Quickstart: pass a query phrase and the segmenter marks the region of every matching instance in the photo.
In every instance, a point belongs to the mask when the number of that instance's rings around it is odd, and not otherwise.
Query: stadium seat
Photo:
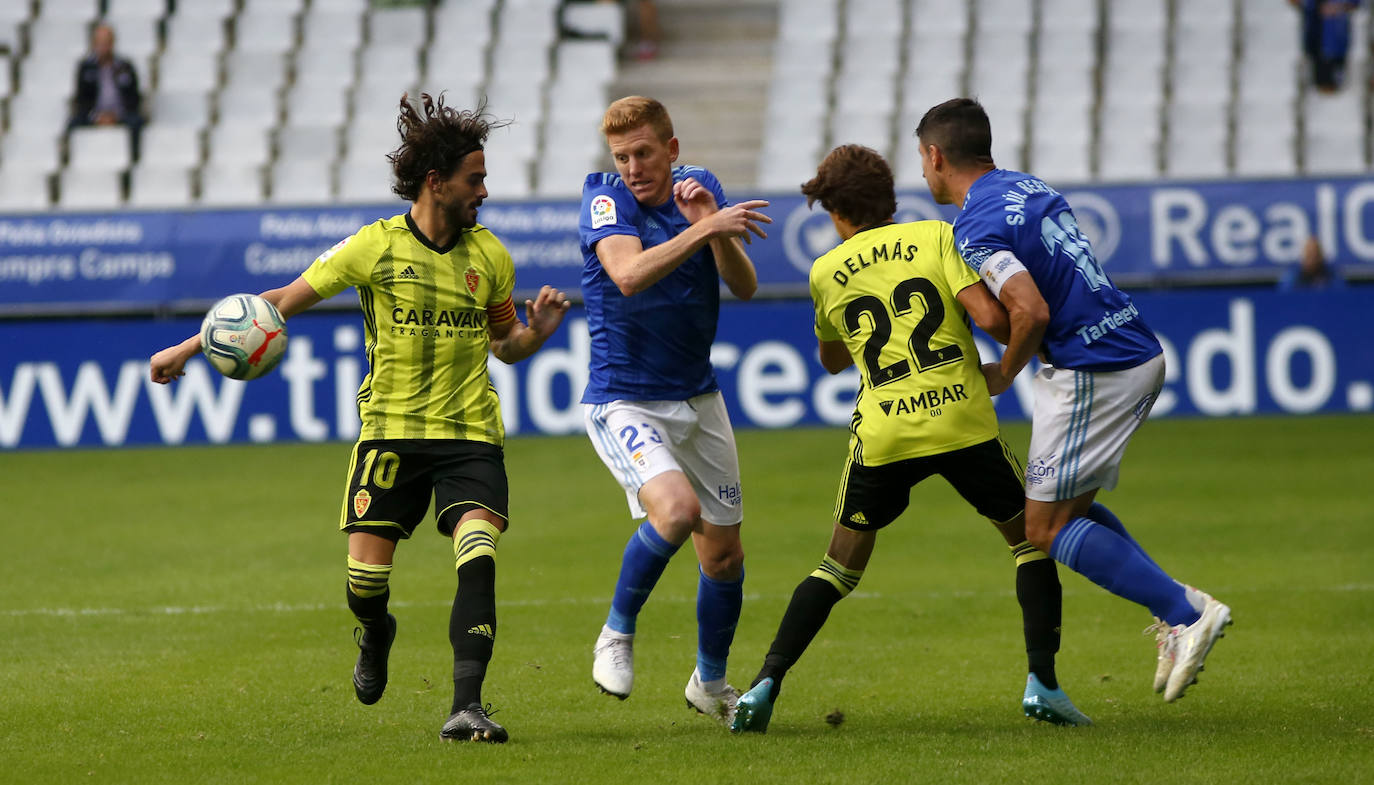
[[[43,0],[39,5],[39,19],[66,20],[70,23],[75,22],[90,22],[101,12],[101,0]]]
[[[105,14],[107,18],[116,17],[129,18],[160,19],[168,14],[168,0],[105,0]]]
[[[519,159],[494,155],[489,157],[486,185],[491,198],[499,200],[523,199],[534,195],[530,179],[530,163],[528,159]]]
[[[297,82],[288,92],[285,97],[285,127],[340,127],[346,122],[348,110],[348,89],[341,86],[322,86]]]
[[[301,27],[303,48],[316,51],[320,56],[330,52],[336,57],[342,52],[351,52],[361,47],[363,40],[363,16],[355,11],[320,10],[320,6],[312,5],[309,13],[303,17]]]
[[[1034,5],[1023,0],[978,0],[973,9],[974,20],[977,33],[980,37],[994,31],[1023,34],[1029,34],[1032,28]]]
[[[44,211],[50,209],[50,176],[48,172],[26,168],[16,168],[0,164],[0,211],[14,212]]]
[[[161,48],[160,34],[160,22],[159,18],[140,16],[124,16],[106,15],[102,21],[111,27],[116,37],[116,49],[120,55],[128,58],[137,65],[151,59]],[[150,75],[147,70],[139,69],[138,74],[140,80],[146,82]]]
[[[844,144],[859,144],[873,149],[885,157],[890,156],[892,147],[892,114],[879,112],[859,112],[836,112],[832,114],[829,131],[832,148]]]
[[[228,125],[221,123],[210,130],[207,140],[208,156],[208,165],[215,167],[231,168],[236,166],[244,168],[261,166],[267,163],[271,157],[267,129],[251,125]]]
[[[64,210],[81,210],[85,211],[112,210],[119,208],[124,201],[122,179],[121,173],[113,171],[96,171],[70,168],[60,172],[59,181],[57,207]]]
[[[72,59],[51,57],[45,54],[32,53],[21,61],[19,72],[19,86],[20,92],[32,94],[49,93],[64,101],[72,96],[74,92],[75,63]]]
[[[309,9],[311,13],[317,12],[336,13],[349,13],[361,16],[368,8],[371,0],[312,0]]]
[[[278,129],[275,134],[278,163],[292,161],[323,161],[332,163],[338,156],[340,151],[340,140],[337,128],[332,126],[298,126]]]
[[[494,30],[494,17],[490,3],[442,3],[434,10],[432,20],[432,43],[440,44],[435,49],[453,50],[453,54],[474,59],[473,54],[483,51],[490,45]],[[462,47],[447,46],[457,36],[465,43]]]
[[[326,48],[320,49],[302,48],[295,53],[294,64],[294,79],[292,91],[298,93],[315,90],[331,91],[346,90],[352,87],[356,78],[353,51]]]
[[[580,198],[585,177],[600,167],[599,151],[589,151],[583,148],[576,151],[566,152],[560,149],[546,148],[545,154],[540,158],[535,170],[538,180],[533,194],[542,198],[553,198],[573,200]]]
[[[475,88],[485,83],[487,79],[486,61],[481,49],[469,50],[464,47],[440,45],[430,46],[426,54],[426,63],[424,82],[430,85],[441,85],[446,88]]]
[[[201,133],[197,127],[170,125],[154,122],[144,127],[141,133],[141,147],[146,153],[142,156],[144,163],[155,162],[157,166],[176,167],[186,170],[197,168],[200,164],[203,156]]]
[[[1046,30],[1079,31],[1099,29],[1101,22],[1101,11],[1097,0],[1041,0],[1039,28],[1042,32]]]
[[[308,204],[323,205],[332,201],[334,192],[333,183],[333,161],[322,159],[279,160],[270,170],[270,202],[276,204]]]
[[[615,76],[617,71],[615,51],[612,44],[602,41],[563,41],[554,49],[555,72],[559,78],[564,79],[569,83],[581,83],[608,84]]]
[[[163,90],[159,89],[146,103],[151,121],[158,124],[203,129],[209,125],[210,117],[210,94],[202,90]]]
[[[68,136],[68,168],[92,172],[121,172],[127,170],[132,162],[129,129],[123,125],[81,127],[73,129]]]
[[[216,98],[218,124],[222,126],[228,124],[269,129],[277,124],[280,110],[280,100],[275,90],[244,86],[224,88]]]
[[[1107,0],[1106,7],[1107,22],[1113,30],[1125,30],[1129,29],[1162,36],[1167,24],[1168,4],[1164,2],[1133,0]]]
[[[375,8],[368,13],[366,23],[369,47],[383,47],[408,48],[414,51],[421,50],[428,39],[428,18],[426,8],[416,7]]]
[[[223,51],[227,46],[227,36],[229,12],[216,13],[214,7],[183,3],[176,13],[166,18],[164,22],[165,38],[163,59],[173,52],[211,56]]]
[[[367,93],[379,92],[383,95],[395,95],[397,100],[403,92],[412,91],[420,79],[419,49],[402,46],[380,46],[368,45],[359,54],[359,76],[355,90]]]
[[[626,24],[624,7],[617,3],[569,3],[564,6],[562,21],[565,28],[579,35],[603,39],[616,48],[624,41]]]
[[[182,208],[192,203],[192,184],[189,169],[164,163],[160,160],[156,162],[145,161],[135,166],[130,173],[130,189],[127,205],[132,208],[159,209]]]
[[[305,8],[306,0],[242,0],[242,13],[253,14],[263,13],[268,14],[284,14],[294,16],[300,15]]]
[[[36,128],[29,124],[14,124],[0,142],[0,161],[9,172],[33,170],[49,174],[56,171],[59,163],[60,141],[60,129]]]
[[[497,162],[506,157],[523,162],[528,162],[534,159],[538,148],[538,121],[524,120],[516,117],[513,123],[503,127],[492,129],[486,142],[487,158]]]
[[[231,89],[242,89],[248,91],[273,91],[281,89],[285,83],[288,75],[286,54],[282,52],[255,51],[235,49],[229,52],[224,59],[224,87]]]
[[[932,35],[958,36],[969,33],[970,26],[971,5],[963,0],[911,0],[909,5],[912,26],[912,30]]]
[[[238,14],[234,22],[234,49],[241,53],[259,53],[284,54],[296,46],[296,18],[292,13],[274,6],[271,10],[245,11]]]
[[[385,203],[399,198],[391,192],[392,172],[390,164],[378,155],[375,160],[351,161],[340,164],[336,169],[337,185],[337,197],[339,201],[351,203]]]
[[[228,164],[226,165],[210,165],[202,169],[200,179],[201,183],[199,203],[206,206],[255,206],[263,203],[263,184],[260,170],[256,167]]]
[[[13,70],[11,59],[8,54],[0,54],[0,100],[6,99],[14,93]]]

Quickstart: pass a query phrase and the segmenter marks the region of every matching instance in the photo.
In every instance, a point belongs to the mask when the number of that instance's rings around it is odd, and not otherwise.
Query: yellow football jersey
[[[862,381],[851,426],[851,450],[854,463],[871,466],[951,451],[996,438],[998,425],[964,309],[955,298],[963,288],[979,284],[979,277],[962,261],[954,246],[952,227],[943,221],[928,220],[901,224],[890,224],[863,230],[815,261],[810,272],[810,289],[815,309],[815,333],[821,341],[843,341],[861,372]]]
[[[370,224],[324,253],[303,273],[303,278],[325,299],[351,286],[357,289],[363,313],[369,371],[358,392],[362,440],[387,438],[464,439],[502,445],[504,436],[499,400],[486,372],[490,344],[487,309],[506,304],[515,284],[512,258],[497,238],[482,225],[461,231],[451,248],[431,247],[406,213]]]

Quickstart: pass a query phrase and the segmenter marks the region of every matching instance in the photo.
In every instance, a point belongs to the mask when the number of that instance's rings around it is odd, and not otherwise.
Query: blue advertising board
[[[287,283],[317,255],[364,224],[402,211],[404,202],[347,208],[157,212],[0,216],[0,315],[111,312],[160,312],[201,307],[230,292],[260,292]],[[1103,266],[1119,284],[1139,285],[1272,281],[1298,262],[1307,237],[1317,237],[1333,262],[1349,278],[1374,278],[1374,179],[1336,179],[1100,186],[1064,189]],[[577,239],[577,202],[490,202],[481,209],[480,218],[511,249],[522,293],[548,283],[577,295],[582,262]],[[810,262],[838,242],[827,215],[795,194],[763,194],[771,200],[769,237],[749,246],[764,294],[804,295]],[[953,218],[953,208],[936,206],[924,190],[900,192],[898,219]],[[352,299],[341,295],[331,305],[347,308]],[[733,198],[750,198],[756,194],[735,192]]]
[[[196,331],[196,319],[0,320],[0,448],[105,445],[352,440],[359,430],[354,396],[366,371],[361,320],[357,314],[311,312],[292,319],[287,356],[272,374],[248,383],[223,379],[200,357],[189,363],[187,375],[170,386],[148,381],[148,356]],[[1374,406],[1374,351],[1369,342],[1362,286],[1333,291],[1289,293],[1243,289],[1148,293],[1134,299],[1165,344],[1168,373],[1154,416],[1371,411]],[[818,363],[809,302],[780,300],[724,304],[712,358],[732,418],[737,427],[784,428],[799,425],[847,425],[858,383],[854,368],[832,377]],[[568,434],[583,430],[579,397],[587,378],[589,343],[584,314],[574,307],[562,328],[538,354],[512,367],[493,359],[489,365],[510,434]],[[1029,373],[1023,373],[1012,390],[998,398],[998,413],[1005,419],[1023,419],[1030,410]],[[989,360],[999,349],[983,336],[979,350]]]

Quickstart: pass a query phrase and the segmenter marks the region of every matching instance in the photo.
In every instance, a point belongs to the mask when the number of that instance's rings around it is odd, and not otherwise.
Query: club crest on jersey
[[[475,294],[477,290],[480,280],[478,272],[473,267],[468,267],[464,273],[464,279],[468,289],[471,293]]]
[[[615,201],[609,196],[602,194],[593,198],[590,207],[591,228],[595,229],[617,222]]]
[[[365,513],[369,509],[372,498],[369,492],[365,489],[359,489],[353,499],[353,504],[356,517],[360,518],[364,517]]]

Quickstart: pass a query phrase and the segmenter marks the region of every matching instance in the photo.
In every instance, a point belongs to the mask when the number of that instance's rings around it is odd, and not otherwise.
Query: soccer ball
[[[284,321],[276,307],[259,296],[251,294],[234,294],[220,300],[207,313],[202,323],[200,337],[202,350],[212,366],[226,377],[241,380],[250,380],[266,374],[278,364],[286,348],[287,338]]]

